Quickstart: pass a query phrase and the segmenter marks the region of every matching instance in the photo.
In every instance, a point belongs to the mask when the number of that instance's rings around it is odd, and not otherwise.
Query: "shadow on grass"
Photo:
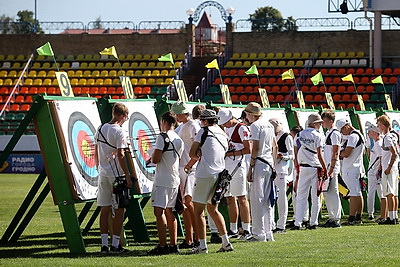
[[[101,254],[98,252],[91,252],[95,246],[100,251],[101,242],[99,228],[93,228],[86,234],[83,237],[86,249],[90,251],[85,254],[81,255],[72,254],[68,252],[56,252],[52,253],[52,251],[63,249],[68,250],[68,246],[65,233],[61,232],[37,235],[22,236],[15,242],[0,242],[0,258],[47,258],[52,257],[67,258],[86,257],[97,257],[118,256],[116,257],[148,256],[147,251],[153,246],[157,244],[156,238],[158,239],[155,222],[146,223],[150,239],[150,241],[139,243],[134,241],[132,230],[125,226],[126,237],[129,248],[133,248],[130,252],[122,254]]]

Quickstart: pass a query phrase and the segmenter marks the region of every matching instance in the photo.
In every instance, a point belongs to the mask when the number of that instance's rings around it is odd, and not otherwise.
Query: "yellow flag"
[[[290,79],[294,79],[295,77],[292,69],[290,69],[288,70],[283,73],[282,74],[282,80]]]
[[[214,68],[219,69],[219,68],[218,64],[217,59],[215,59],[211,62],[209,63],[204,67],[209,68]]]
[[[371,80],[372,83],[377,83],[384,84],[383,80],[381,75]]]
[[[112,46],[108,48],[104,48],[101,52],[98,52],[102,55],[111,55],[115,57],[117,60],[118,58],[118,57],[115,46]]]
[[[350,74],[346,76],[340,79],[342,79],[342,81],[349,81],[354,83],[353,77],[352,74]]]

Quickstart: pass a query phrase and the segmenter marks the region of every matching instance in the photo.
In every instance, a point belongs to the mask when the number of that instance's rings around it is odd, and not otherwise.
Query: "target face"
[[[154,130],[150,123],[144,115],[138,112],[134,112],[131,116],[129,122],[129,129],[132,140],[133,154],[134,152],[136,162],[140,169],[148,178],[148,179],[153,180],[155,171],[155,167],[147,167],[146,163],[150,158],[147,152],[155,146],[156,135]]]
[[[95,132],[95,128],[89,120],[83,113],[79,112],[75,112],[71,114],[68,123],[68,133],[69,143],[73,158],[78,169],[83,178],[92,186],[97,186],[97,178],[98,174],[95,162],[94,147],[95,140],[94,139]]]
[[[54,101],[55,109],[61,128],[59,134],[63,136],[63,140],[65,140],[66,156],[65,160],[68,164],[70,169],[66,171],[68,175],[72,175],[71,180],[75,198],[82,200],[88,200],[97,198],[98,184],[98,173],[94,158],[94,146],[95,142],[94,138],[96,131],[101,124],[100,118],[95,100],[70,100],[66,101],[60,100]]]

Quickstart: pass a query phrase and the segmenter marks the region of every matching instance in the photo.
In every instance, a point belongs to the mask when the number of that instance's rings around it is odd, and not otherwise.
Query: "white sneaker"
[[[193,254],[208,254],[208,250],[207,248],[203,249],[200,248],[200,246],[196,247],[195,247],[191,249],[190,253]]]
[[[232,245],[230,242],[229,244],[225,246],[221,246],[221,247],[217,252],[217,253],[222,252],[227,252],[232,251],[234,250]]]

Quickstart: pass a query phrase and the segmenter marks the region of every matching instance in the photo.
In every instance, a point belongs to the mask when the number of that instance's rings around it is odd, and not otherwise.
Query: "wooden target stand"
[[[56,101],[83,100],[93,100],[93,98],[85,97],[70,97],[48,96],[43,93],[34,97],[34,101],[30,109],[0,156],[0,165],[1,167],[11,153],[31,121],[35,121],[35,127],[45,164],[45,168],[35,181],[3,235],[1,239],[1,243],[10,243],[18,241],[20,237],[51,190],[54,202],[58,206],[66,237],[69,249],[72,254],[82,254],[86,253],[83,235],[87,234],[93,225],[100,212],[98,207],[95,210],[87,221],[86,226],[82,224],[88,215],[95,201],[94,199],[82,201],[76,198],[76,193],[66,170],[69,166],[65,153],[65,144],[61,142],[55,122],[56,119],[52,110],[52,102]],[[135,242],[146,242],[150,241],[142,210],[150,198],[150,194],[136,194],[132,191],[132,197],[129,205],[126,210],[127,224],[132,231]],[[79,214],[77,214],[75,204],[85,204]],[[100,104],[98,109],[102,110]],[[48,181],[46,184],[46,177],[48,177]]]

